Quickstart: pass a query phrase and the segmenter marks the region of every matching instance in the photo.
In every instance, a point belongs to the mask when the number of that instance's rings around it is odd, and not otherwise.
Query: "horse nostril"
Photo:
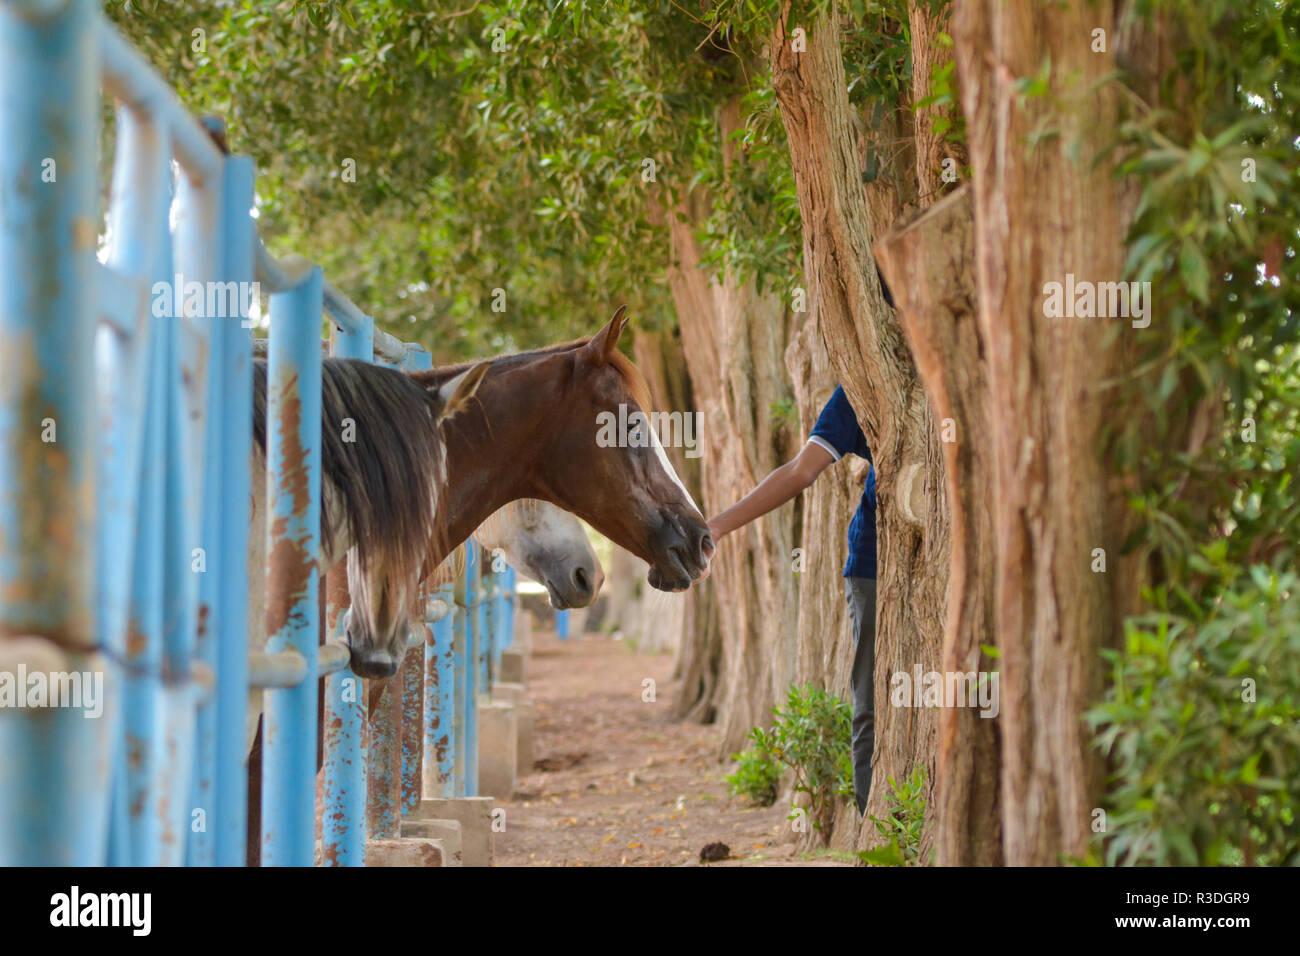
[[[702,554],[707,556],[714,552],[715,546],[710,534],[706,532],[700,542],[700,549]]]
[[[589,593],[591,589],[589,579],[585,569],[581,567],[574,569],[573,579],[576,586],[581,593]]]

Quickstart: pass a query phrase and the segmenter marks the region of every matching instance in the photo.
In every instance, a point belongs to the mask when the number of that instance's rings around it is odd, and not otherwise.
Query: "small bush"
[[[808,813],[814,828],[820,831],[829,821],[835,797],[852,793],[851,731],[852,705],[817,687],[791,685],[784,709],[773,709],[774,721],[770,730],[756,727],[750,733],[752,748],[734,758],[742,762],[736,773],[726,778],[733,791],[757,799],[757,794],[767,794],[766,785],[770,779],[771,795],[765,806],[774,801],[776,788],[783,766],[790,768],[794,775],[793,792],[809,794]]]
[[[1300,650],[1300,578],[1257,566],[1232,578],[1213,607],[1194,616],[1163,610],[1127,622],[1124,650],[1104,652],[1111,665],[1110,684],[1103,701],[1088,713],[1098,748],[1109,758],[1112,770],[1104,829],[1097,837],[1098,848],[1111,865],[1294,865],[1300,862]],[[1205,549],[1207,573],[1221,572],[1213,546]],[[1158,593],[1152,603],[1165,603]]]
[[[766,807],[772,805],[777,798],[779,781],[782,773],[782,766],[772,755],[767,745],[767,736],[761,728],[753,728],[748,736],[754,745],[731,757],[738,762],[736,771],[724,778],[732,794],[748,798],[754,805]]]
[[[887,841],[884,845],[858,854],[859,858],[872,865],[893,866],[920,866],[920,845],[926,807],[926,772],[919,764],[901,786],[892,777],[888,778],[890,789],[887,799],[889,810],[887,818],[883,821],[873,816],[871,818],[877,830]]]

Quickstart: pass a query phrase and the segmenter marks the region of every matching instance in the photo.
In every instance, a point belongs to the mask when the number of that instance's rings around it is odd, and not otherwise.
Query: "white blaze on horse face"
[[[647,415],[645,419],[646,426],[650,432],[655,453],[661,465],[668,476],[679,488],[690,505],[703,517],[702,513],[694,501],[691,495],[675,471]]]

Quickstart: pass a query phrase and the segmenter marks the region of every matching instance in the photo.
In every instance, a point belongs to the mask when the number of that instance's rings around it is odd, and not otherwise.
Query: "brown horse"
[[[648,389],[635,366],[616,349],[626,321],[623,307],[595,337],[490,360],[471,403],[442,426],[447,484],[439,505],[438,528],[425,561],[425,577],[498,508],[523,497],[549,501],[587,521],[593,528],[650,564],[648,583],[663,591],[683,591],[706,570],[713,548],[704,519],[672,467],[653,429],[645,441],[606,445],[597,440],[601,415],[651,411]],[[350,628],[348,635],[355,672],[373,678],[392,676],[401,661],[401,648]],[[472,366],[460,365],[407,374],[430,392],[444,389]]]
[[[520,498],[540,498],[578,515],[611,540],[645,560],[651,566],[650,583],[661,590],[684,590],[703,573],[713,549],[701,514],[672,467],[654,431],[645,442],[606,446],[596,439],[601,415],[651,411],[648,388],[636,367],[616,349],[627,320],[623,308],[595,337],[491,360],[472,403],[444,427],[448,491],[444,515],[447,542],[458,544],[501,504]],[[470,367],[464,364],[411,375],[427,388],[441,388]]]

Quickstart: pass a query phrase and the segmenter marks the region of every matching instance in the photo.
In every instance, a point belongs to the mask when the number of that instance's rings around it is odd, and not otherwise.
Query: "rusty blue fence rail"
[[[9,271],[0,285],[0,349],[9,368],[0,380],[0,675],[58,675],[68,699],[0,709],[0,864],[241,865],[245,858],[247,808],[246,715],[249,688],[266,688],[263,862],[305,866],[313,863],[317,680],[325,677],[326,722],[322,857],[329,866],[364,863],[367,820],[366,695],[338,636],[318,648],[321,314],[333,322],[333,354],[407,368],[428,368],[429,354],[382,332],[314,266],[287,268],[261,247],[251,215],[256,175],[250,158],[224,155],[167,86],[104,19],[95,0],[0,0],[0,257]],[[424,797],[476,792],[475,707],[513,627],[513,572],[490,572],[482,583],[475,554],[455,587],[445,587],[428,601],[429,640],[421,630],[410,641],[421,675],[393,685],[411,722],[402,740],[372,738],[370,752],[406,753],[394,791],[408,812]],[[250,518],[253,342],[248,313],[259,292],[271,293],[268,387],[268,522],[288,548],[269,547],[267,651],[249,656],[247,555]],[[100,91],[118,101],[112,199],[106,224],[98,217]],[[178,286],[181,277],[200,284],[198,308]],[[291,493],[304,475],[309,495]]]

